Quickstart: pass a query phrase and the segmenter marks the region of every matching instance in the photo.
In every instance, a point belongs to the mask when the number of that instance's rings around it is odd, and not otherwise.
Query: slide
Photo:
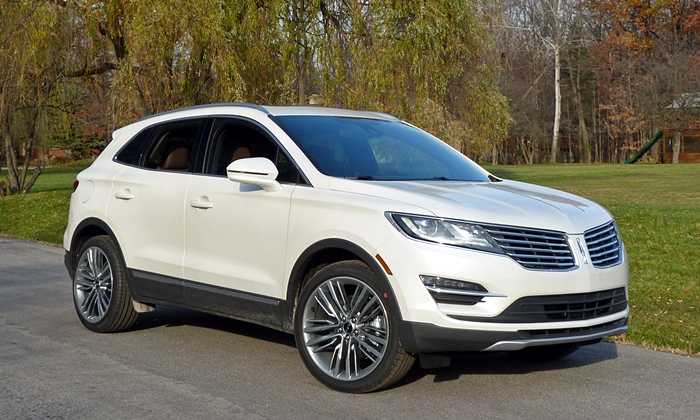
[[[639,160],[644,154],[648,152],[655,143],[662,137],[663,133],[662,131],[658,131],[651,139],[651,140],[644,145],[639,151],[630,158],[625,161],[625,164],[632,164]]]

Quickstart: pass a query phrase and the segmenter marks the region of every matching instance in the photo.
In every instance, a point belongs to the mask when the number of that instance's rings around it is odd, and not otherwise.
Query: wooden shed
[[[679,163],[700,163],[700,126],[682,130],[681,135],[681,139],[679,159]],[[673,163],[673,148],[672,146],[673,130],[664,130],[664,135],[661,143],[662,151],[662,159],[664,163]]]

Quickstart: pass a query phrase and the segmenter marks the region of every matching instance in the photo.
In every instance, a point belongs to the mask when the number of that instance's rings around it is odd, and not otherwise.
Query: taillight
[[[79,181],[76,179],[73,184],[73,191],[74,193],[77,189],[79,185]]]

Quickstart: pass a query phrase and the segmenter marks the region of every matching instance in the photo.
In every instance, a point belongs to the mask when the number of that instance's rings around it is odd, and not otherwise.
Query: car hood
[[[329,184],[329,189],[387,199],[416,206],[438,217],[488,223],[554,230],[577,234],[610,221],[612,217],[607,210],[593,202],[569,193],[525,183],[512,181],[492,182],[420,181],[365,181],[334,178]],[[395,211],[388,202],[386,211]]]

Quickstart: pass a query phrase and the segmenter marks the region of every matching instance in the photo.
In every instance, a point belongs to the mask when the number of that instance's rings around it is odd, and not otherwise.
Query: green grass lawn
[[[646,347],[700,356],[700,165],[637,165],[571,165],[493,166],[486,168],[496,175],[504,178],[539,184],[578,194],[602,204],[614,214],[620,227],[630,260],[630,281],[629,294],[631,309],[630,330],[622,340]],[[27,239],[59,244],[66,225],[69,198],[75,176],[81,169],[65,168],[61,169],[46,169],[29,195],[0,198],[0,234]]]
[[[69,168],[48,168],[43,170],[29,194],[0,197],[0,234],[31,240],[36,240],[56,244],[62,243],[63,232],[66,227],[70,196],[75,176],[83,169]],[[6,179],[6,170],[0,174],[0,179]]]

